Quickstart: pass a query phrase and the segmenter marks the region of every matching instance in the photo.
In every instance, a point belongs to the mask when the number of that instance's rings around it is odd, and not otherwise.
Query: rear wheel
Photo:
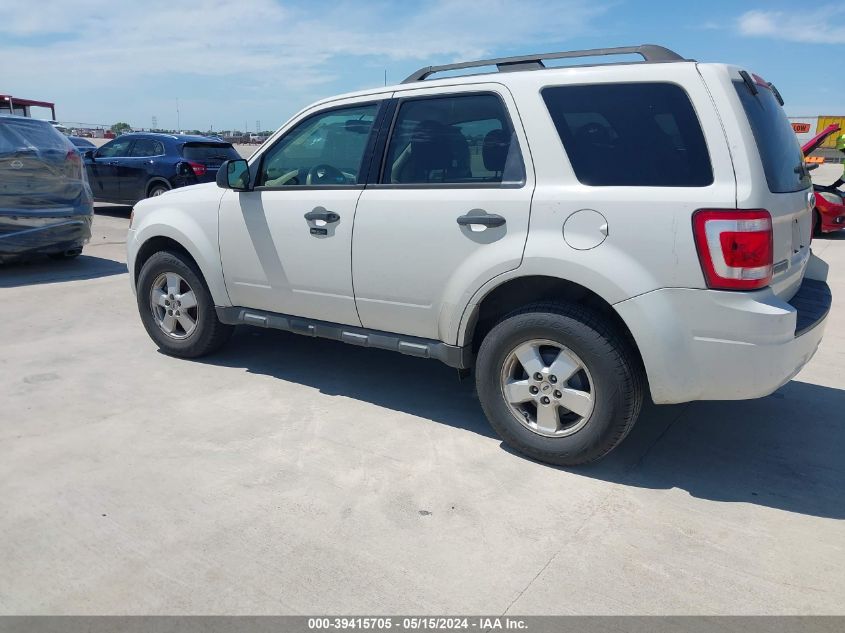
[[[164,352],[178,357],[191,358],[202,356],[215,351],[224,345],[232,334],[233,327],[222,323],[218,320],[211,295],[196,265],[187,257],[179,253],[162,251],[154,254],[146,261],[140,273],[137,288],[137,300],[140,316],[147,332]]]
[[[533,305],[505,317],[486,336],[479,351],[476,367],[476,385],[483,409],[491,424],[507,444],[534,459],[559,465],[577,465],[601,458],[616,446],[628,433],[639,415],[644,391],[643,371],[629,342],[601,315],[574,305]]]
[[[170,188],[162,183],[155,183],[150,186],[148,193],[148,197],[157,197],[170,190]]]
[[[822,228],[821,217],[818,209],[814,209],[813,214],[813,234],[818,237],[822,235]]]

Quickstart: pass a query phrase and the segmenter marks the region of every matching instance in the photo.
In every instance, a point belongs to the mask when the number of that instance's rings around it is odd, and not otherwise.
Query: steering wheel
[[[341,170],[327,164],[318,164],[308,171],[306,180],[306,184],[311,185],[318,185],[335,184],[333,185],[347,184],[348,182],[346,177]]]

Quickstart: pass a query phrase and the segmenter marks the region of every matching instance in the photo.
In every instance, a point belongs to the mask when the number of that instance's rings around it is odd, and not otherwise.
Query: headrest
[[[452,150],[451,145],[448,141],[449,129],[446,125],[434,120],[424,120],[417,125],[411,137],[412,154],[415,167],[423,170],[446,169],[450,166],[452,159]]]
[[[487,133],[483,140],[482,153],[485,169],[492,172],[503,172],[505,165],[510,144],[510,140],[507,133],[501,129],[494,129]]]
[[[610,131],[607,127],[599,123],[593,122],[584,125],[577,131],[576,136],[579,143],[597,146],[608,146],[612,145],[612,141]]]

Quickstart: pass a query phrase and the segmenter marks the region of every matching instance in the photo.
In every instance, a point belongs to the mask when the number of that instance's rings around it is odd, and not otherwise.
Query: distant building
[[[838,123],[845,134],[845,115],[837,116],[825,115],[823,116],[801,117],[790,117],[789,119],[801,145],[806,143],[833,123]],[[833,135],[822,144],[821,148],[834,149],[837,135]]]

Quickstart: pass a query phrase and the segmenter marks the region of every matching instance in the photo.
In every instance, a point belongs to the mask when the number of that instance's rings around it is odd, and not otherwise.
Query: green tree
[[[131,131],[131,127],[128,123],[122,122],[118,122],[111,126],[110,129],[116,136],[118,136],[124,133]]]

